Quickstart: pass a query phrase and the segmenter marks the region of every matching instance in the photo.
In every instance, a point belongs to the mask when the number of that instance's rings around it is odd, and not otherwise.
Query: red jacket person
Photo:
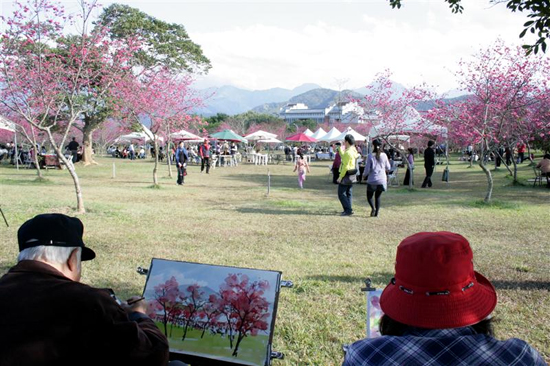
[[[113,299],[108,291],[91,287],[79,282],[81,273],[81,261],[93,260],[95,253],[83,243],[83,224],[79,219],[59,214],[42,214],[22,224],[18,232],[19,251],[18,264],[13,267],[0,280],[0,366],[129,365],[155,366],[168,364],[168,344],[166,338],[145,314],[145,304],[141,300],[130,306],[123,304],[124,308]]]

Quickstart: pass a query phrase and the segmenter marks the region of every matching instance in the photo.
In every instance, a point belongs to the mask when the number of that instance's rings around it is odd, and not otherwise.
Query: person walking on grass
[[[206,174],[209,174],[210,164],[211,147],[209,144],[208,140],[206,139],[204,143],[200,145],[199,150],[199,154],[201,158],[201,174],[204,170],[206,165]]]
[[[175,154],[175,158],[178,171],[178,175],[177,182],[178,185],[183,185],[184,183],[184,178],[186,174],[186,170],[188,158],[188,153],[184,145],[184,141],[181,141],[178,148],[176,149]]]
[[[424,188],[428,187],[432,187],[431,177],[433,173],[435,165],[435,153],[433,148],[434,142],[430,140],[427,147],[424,152],[424,163],[426,174],[426,176],[423,182],[421,187]]]
[[[294,172],[298,171],[298,182],[300,189],[303,189],[303,183],[306,179],[306,170],[308,174],[310,172],[309,168],[309,164],[307,162],[304,158],[302,153],[300,152],[296,161],[294,169]]]
[[[387,155],[382,150],[380,140],[373,140],[373,153],[368,154],[365,169],[362,177],[366,180],[367,186],[367,200],[371,209],[370,217],[377,217],[380,209],[380,199],[382,192],[387,191],[387,174],[391,168]]]
[[[408,148],[408,152],[407,159],[409,164],[408,165],[407,169],[403,183],[404,186],[409,186],[410,180],[412,180],[412,185],[414,185],[413,173],[414,171],[414,152],[413,148]]]
[[[338,151],[338,153],[341,157],[341,162],[339,170],[339,176],[337,180],[338,186],[338,196],[343,208],[343,212],[339,215],[344,216],[349,216],[353,215],[352,202],[352,193],[353,183],[356,177],[357,172],[356,165],[356,161],[359,155],[355,147],[355,139],[353,135],[349,134],[345,135],[344,150],[341,146]]]

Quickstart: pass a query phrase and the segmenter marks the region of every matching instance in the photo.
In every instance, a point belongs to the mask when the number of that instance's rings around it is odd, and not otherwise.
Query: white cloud
[[[362,23],[353,27],[321,21],[305,24],[300,28],[285,27],[284,22],[280,25],[246,24],[219,31],[191,33],[191,37],[202,46],[205,53],[211,60],[213,67],[208,78],[229,81],[234,85],[251,89],[264,89],[274,87],[292,88],[306,82],[312,82],[335,89],[337,79],[350,79],[345,88],[353,88],[367,85],[376,73],[388,68],[393,71],[395,80],[406,85],[414,85],[424,81],[442,91],[454,88],[456,84],[453,73],[459,60],[494,42],[499,36],[513,43],[519,43],[518,37],[523,22],[521,16],[511,13],[502,6],[488,9],[477,2],[465,1],[465,14],[453,14],[441,0],[442,6],[432,6],[428,3],[410,2],[408,9],[394,10],[381,16],[371,13],[361,15]],[[422,7],[424,14],[419,17],[420,10],[413,7]],[[387,17],[388,13],[399,15]]]

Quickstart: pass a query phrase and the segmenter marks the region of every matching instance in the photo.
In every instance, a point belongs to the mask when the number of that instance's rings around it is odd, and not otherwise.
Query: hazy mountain
[[[281,107],[289,103],[302,103],[307,105],[311,109],[321,109],[326,108],[340,101],[346,101],[355,98],[360,98],[363,96],[351,90],[344,90],[341,94],[337,91],[329,89],[317,88],[298,95],[291,98],[288,101],[279,103],[266,103],[252,109],[253,111],[261,113],[278,114]]]
[[[242,113],[250,110],[257,106],[267,103],[274,103],[287,101],[293,97],[313,89],[320,88],[315,84],[304,84],[291,90],[280,88],[274,88],[266,90],[248,90],[242,89],[232,86],[224,86],[217,88],[210,88],[199,91],[205,99],[205,107],[195,111],[197,113],[206,116],[214,115],[217,113],[225,113],[231,115]]]
[[[355,89],[353,91],[364,96],[365,95],[372,94],[372,89],[377,89],[375,88],[379,85],[375,82],[370,83],[367,87],[363,87]],[[402,94],[406,89],[403,85],[396,82],[392,81],[392,90],[394,94],[398,96]],[[371,89],[367,88],[371,86]]]

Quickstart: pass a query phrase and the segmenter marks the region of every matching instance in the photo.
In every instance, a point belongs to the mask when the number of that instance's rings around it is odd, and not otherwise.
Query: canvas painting
[[[366,333],[367,338],[374,338],[380,336],[379,328],[380,320],[383,314],[380,305],[380,297],[383,290],[376,290],[374,291],[367,291],[367,327],[366,325],[367,335]]]
[[[148,314],[168,338],[171,352],[236,364],[264,366],[269,364],[273,331],[276,314],[281,272],[173,261],[153,258],[143,294],[148,305]]]

